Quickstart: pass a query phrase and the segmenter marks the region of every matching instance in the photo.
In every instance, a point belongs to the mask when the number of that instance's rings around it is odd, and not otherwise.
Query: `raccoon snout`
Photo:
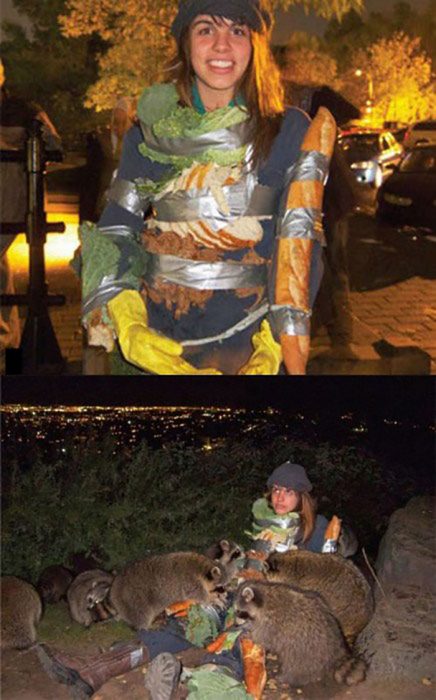
[[[235,610],[235,622],[237,626],[241,626],[249,622],[252,618],[250,614],[246,611],[240,610]]]

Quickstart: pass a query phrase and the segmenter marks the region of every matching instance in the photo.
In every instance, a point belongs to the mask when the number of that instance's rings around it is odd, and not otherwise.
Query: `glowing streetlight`
[[[369,100],[372,105],[374,92],[373,85],[373,80],[372,75],[368,71],[364,71],[361,69],[356,69],[354,75],[357,77],[361,77],[365,74],[367,76],[368,84],[368,98],[367,105]]]

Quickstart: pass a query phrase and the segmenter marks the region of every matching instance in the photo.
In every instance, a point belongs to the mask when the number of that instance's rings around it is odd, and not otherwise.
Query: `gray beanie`
[[[272,472],[267,481],[267,485],[270,489],[274,485],[280,486],[298,491],[312,491],[312,485],[308,478],[305,470],[303,466],[287,461],[278,467]]]
[[[196,16],[203,14],[224,17],[232,21],[243,21],[253,30],[259,32],[262,28],[262,19],[269,28],[271,25],[271,15],[265,8],[261,8],[260,4],[261,0],[179,0],[179,9],[171,28],[171,32],[176,40],[179,42],[183,32],[191,23]]]

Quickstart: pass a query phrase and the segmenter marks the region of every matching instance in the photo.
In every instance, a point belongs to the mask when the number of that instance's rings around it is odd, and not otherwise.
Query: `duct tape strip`
[[[131,213],[137,216],[142,216],[145,212],[150,204],[151,198],[139,195],[137,188],[134,182],[120,178],[116,178],[108,191],[107,196],[109,200],[114,202]]]
[[[140,122],[141,128],[146,146],[150,149],[166,155],[177,156],[187,156],[192,157],[208,149],[227,151],[235,150],[247,144],[250,136],[248,119],[238,124],[222,129],[199,135],[192,138],[179,137],[175,138],[161,137],[156,137],[151,127],[147,126],[144,122]]]
[[[272,305],[270,308],[270,319],[277,338],[281,333],[292,336],[299,335],[308,335],[310,332],[310,322],[311,312],[307,312],[300,310],[294,309],[288,306],[278,305]]]
[[[144,278],[150,285],[158,278],[163,281],[201,290],[227,290],[265,286],[267,281],[267,271],[265,265],[251,265],[233,262],[216,262],[212,263],[199,261],[195,261],[171,255],[149,253],[149,260]]]
[[[300,238],[316,240],[323,244],[324,242],[324,235],[321,222],[321,210],[317,208],[305,207],[298,207],[286,210],[282,219],[278,235],[279,238]]]
[[[130,282],[124,282],[121,280],[116,280],[114,275],[104,276],[97,288],[82,301],[82,315],[84,316],[95,308],[101,307],[117,295],[117,294],[126,289],[138,289]]]

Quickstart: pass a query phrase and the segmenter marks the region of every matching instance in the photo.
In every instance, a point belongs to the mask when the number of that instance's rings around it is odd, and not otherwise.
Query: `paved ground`
[[[349,246],[351,291],[351,306],[353,318],[353,348],[356,353],[365,356],[365,352],[377,341],[383,339],[398,347],[406,345],[420,348],[431,356],[431,373],[436,375],[436,295],[435,272],[433,263],[436,241],[412,231],[400,231],[376,222],[368,205],[351,221]],[[50,314],[62,353],[68,364],[68,373],[81,373],[81,363],[83,355],[83,339],[80,324],[80,287],[73,271],[65,264],[50,267],[47,276],[50,292],[66,294],[66,305],[62,307],[51,307]],[[329,342],[325,328],[321,327],[313,341],[312,357],[329,350]],[[24,290],[26,285],[26,275],[22,273],[16,276],[16,286],[19,291]],[[371,367],[361,373],[372,373]]]

